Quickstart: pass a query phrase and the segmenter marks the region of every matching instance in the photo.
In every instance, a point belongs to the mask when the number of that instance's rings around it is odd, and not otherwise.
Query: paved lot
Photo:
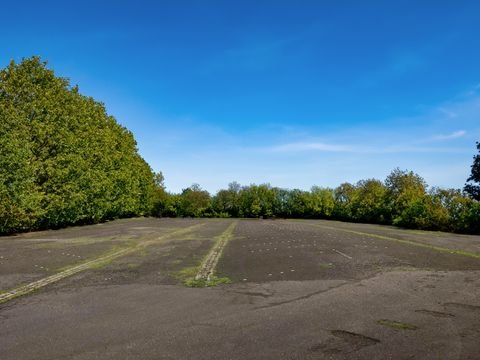
[[[234,283],[210,288],[187,288],[181,284],[181,274],[200,263],[214,243],[214,239],[229,227],[233,220],[129,219],[98,225],[0,238],[0,284],[5,290],[121,249],[133,247],[134,251],[104,264],[73,275],[30,294],[0,305],[0,346],[2,359],[383,359],[477,359],[480,352],[480,237],[402,230],[390,227],[322,221],[264,220],[240,220],[217,266],[217,275],[231,278]]]
[[[369,225],[360,225],[323,221],[244,221],[237,231],[237,240],[231,243],[225,252],[218,270],[236,281],[265,282],[279,280],[311,280],[320,279],[329,280],[336,279],[351,280],[368,278],[378,273],[395,270],[414,270],[418,269],[444,271],[455,270],[480,270],[480,247],[477,256],[454,255],[448,252],[449,248],[437,248],[445,242],[446,234],[424,233],[397,230],[392,228]],[[467,237],[463,239],[466,248],[474,248],[480,246],[479,237]],[[454,242],[457,237],[449,235],[450,242]]]

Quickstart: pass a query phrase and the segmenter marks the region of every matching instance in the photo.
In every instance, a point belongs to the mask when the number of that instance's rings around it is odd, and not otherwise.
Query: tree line
[[[345,221],[395,225],[414,229],[447,231],[465,233],[480,233],[480,202],[463,194],[461,190],[451,189],[429,188],[423,178],[410,171],[401,170],[397,168],[392,171],[384,181],[373,179],[361,180],[355,184],[344,183],[335,188],[328,188],[313,186],[310,191],[282,189],[268,184],[242,186],[235,182],[229,184],[228,188],[220,190],[213,196],[195,184],[178,194],[167,193],[162,187],[158,188],[159,195],[155,203],[153,214],[157,216],[226,217],[272,218],[276,217],[289,218],[332,219]]]
[[[86,224],[124,217],[138,216],[201,217],[274,217],[328,219],[396,225],[411,228],[472,233],[480,233],[480,143],[476,143],[479,154],[474,157],[471,173],[464,190],[429,188],[420,176],[409,171],[394,169],[384,181],[373,179],[362,180],[355,184],[345,183],[335,188],[312,187],[310,191],[272,187],[268,184],[242,186],[235,182],[212,196],[195,183],[177,195],[166,191],[162,174],[154,172],[139,154],[133,135],[108,114],[103,104],[79,93],[78,87],[70,85],[68,79],[57,77],[38,56],[17,63],[13,61],[0,72],[0,234],[31,230],[55,228],[76,224]]]

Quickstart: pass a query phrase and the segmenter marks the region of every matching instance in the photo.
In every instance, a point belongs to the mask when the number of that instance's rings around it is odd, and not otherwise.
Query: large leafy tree
[[[71,87],[68,80],[57,76],[36,56],[18,63],[12,62],[0,73],[0,232],[9,232],[28,229],[58,227],[70,224],[95,222],[104,219],[143,214],[150,210],[154,188],[153,172],[139,155],[133,135],[107,114],[103,104],[79,93],[78,87]]]
[[[467,184],[465,184],[464,191],[472,198],[476,200],[480,201],[480,142],[476,142],[476,146],[479,153],[475,155],[473,159],[473,163],[471,167],[471,174],[467,180]]]
[[[276,205],[276,189],[272,188],[269,184],[252,185],[242,188],[239,194],[240,215],[246,217],[261,217],[265,216],[268,217],[273,216]]]
[[[425,210],[424,201],[426,194],[427,185],[423,178],[411,171],[406,171],[396,168],[386,177],[385,184],[387,188],[386,197],[386,206],[391,217],[393,224],[409,227],[416,227],[417,221]]]
[[[352,206],[356,196],[357,190],[354,184],[348,183],[343,183],[334,190],[334,200],[335,204],[333,213],[336,218],[340,219],[347,220],[352,218]]]
[[[35,175],[37,171],[37,166],[33,161],[33,146],[29,130],[28,122],[19,114],[12,101],[8,101],[8,95],[2,87],[0,87],[0,233],[9,231],[13,229],[21,230],[30,228],[42,213],[40,206],[42,195],[41,191],[35,180]]]
[[[352,216],[356,221],[371,222],[381,223],[385,222],[385,205],[386,187],[380,180],[373,179],[359,181],[356,186],[355,196],[353,197],[351,206]]]
[[[183,190],[180,196],[180,215],[185,216],[191,216],[196,217],[205,215],[209,209],[211,202],[210,194],[206,191],[201,188],[199,184],[195,184]]]
[[[214,206],[217,212],[220,214],[236,217],[239,215],[240,206],[239,201],[239,195],[241,190],[241,186],[237,182],[233,182],[228,185],[228,189],[223,189],[219,191],[216,195],[213,200]]]
[[[330,217],[334,209],[334,201],[333,190],[326,188],[322,188],[318,186],[313,186],[310,191],[308,211],[312,217]]]

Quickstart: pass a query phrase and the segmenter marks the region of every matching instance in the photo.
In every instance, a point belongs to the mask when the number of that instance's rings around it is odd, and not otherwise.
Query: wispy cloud
[[[350,145],[312,142],[300,142],[296,143],[292,143],[276,145],[261,149],[263,152],[278,153],[289,153],[312,152],[339,153],[366,154],[385,154],[420,153],[455,153],[467,151],[468,150],[450,147],[428,147],[405,143],[400,145],[392,145],[381,143],[371,145],[367,145],[359,143]],[[444,139],[461,136],[456,133],[448,135],[443,135]]]
[[[273,146],[267,149],[272,152],[292,152],[313,151],[336,152],[350,152],[355,150],[349,146],[345,145],[340,145],[323,143],[319,142],[298,142],[296,143],[291,143]]]
[[[386,119],[381,122],[359,121],[355,125],[336,128],[323,127],[321,122],[308,126],[301,121],[285,124],[260,122],[259,127],[241,131],[232,131],[220,125],[216,127],[209,122],[190,116],[155,116],[160,130],[139,135],[142,153],[155,170],[162,170],[167,178],[166,183],[170,191],[179,191],[194,182],[200,183],[206,189],[213,192],[225,186],[228,181],[236,180],[243,184],[269,182],[277,186],[307,188],[314,184],[335,186],[344,181],[354,182],[367,177],[384,178],[393,167],[397,166],[419,172],[432,185],[455,187],[462,186],[468,172],[475,138],[480,134],[478,119],[480,112],[480,94],[462,95],[422,110],[415,116]],[[132,111],[132,119],[137,119],[136,112]],[[325,124],[333,121],[325,118]]]
[[[434,141],[445,141],[460,138],[465,136],[466,135],[466,131],[464,130],[459,130],[448,134],[440,134],[433,136],[431,140]]]

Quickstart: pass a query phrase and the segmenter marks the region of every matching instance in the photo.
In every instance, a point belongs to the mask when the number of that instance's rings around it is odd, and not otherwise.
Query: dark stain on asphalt
[[[274,295],[272,294],[274,293],[263,293],[259,292],[235,291],[229,291],[229,292],[243,295],[259,297],[268,298]]]
[[[321,343],[316,344],[309,348],[309,351],[315,353],[322,353],[323,355],[332,356],[337,355],[342,353],[344,357],[351,353],[353,353],[365,347],[374,345],[382,341],[378,339],[354,332],[343,330],[331,330],[330,332],[334,337],[327,340]]]
[[[331,334],[343,340],[351,345],[357,349],[367,346],[376,345],[374,344],[380,343],[380,340],[375,338],[356,333],[348,331],[342,330],[331,330]]]
[[[472,311],[480,311],[480,306],[476,305],[467,304],[451,302],[450,303],[446,303],[443,305],[447,306],[459,308]]]
[[[456,317],[453,314],[444,312],[428,310],[426,309],[418,309],[420,310],[415,310],[416,313],[419,313],[429,315],[436,317],[443,318],[447,318]]]
[[[320,352],[324,354],[325,355],[333,355],[338,354],[342,352],[342,350],[337,347],[330,341],[330,342],[316,344],[309,349],[310,351],[315,353]]]

